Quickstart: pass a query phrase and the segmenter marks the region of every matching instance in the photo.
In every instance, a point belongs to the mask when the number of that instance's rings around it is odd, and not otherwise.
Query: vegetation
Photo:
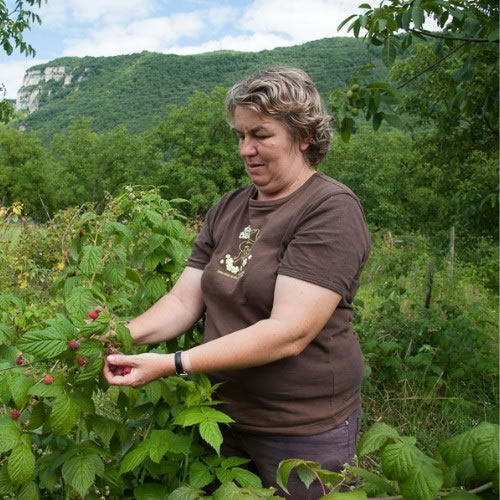
[[[71,82],[65,85],[63,80],[42,83],[37,86],[41,91],[39,98],[40,109],[27,116],[20,116],[13,124],[17,128],[22,127],[28,131],[38,131],[46,144],[57,134],[65,130],[73,120],[82,117],[93,117],[93,130],[97,132],[109,131],[118,125],[124,126],[129,133],[140,133],[154,126],[156,118],[165,119],[168,113],[167,104],[183,105],[198,91],[209,93],[217,86],[227,88],[243,77],[260,68],[278,64],[295,65],[303,68],[311,74],[325,100],[332,89],[343,88],[351,76],[364,64],[375,64],[376,74],[382,79],[386,72],[381,61],[379,51],[375,49],[367,50],[361,42],[350,38],[328,38],[293,47],[279,48],[252,53],[222,51],[204,54],[184,56],[146,52],[112,57],[65,57],[31,68],[42,70],[48,67],[66,67],[66,74],[72,74]]]

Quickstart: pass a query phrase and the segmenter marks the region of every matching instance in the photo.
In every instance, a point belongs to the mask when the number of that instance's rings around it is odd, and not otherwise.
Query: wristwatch
[[[175,352],[174,359],[175,367],[176,371],[176,375],[181,376],[186,376],[189,374],[183,369],[181,354],[182,356],[182,351],[178,350],[180,351]]]

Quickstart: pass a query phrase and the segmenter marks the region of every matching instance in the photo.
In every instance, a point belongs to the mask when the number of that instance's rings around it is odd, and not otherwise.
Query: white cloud
[[[103,28],[90,31],[86,39],[66,39],[63,55],[78,56],[107,56],[140,52],[144,50],[153,51],[160,51],[169,44],[174,43],[179,39],[186,36],[197,36],[203,28],[203,21],[198,12],[184,14],[175,14],[169,17],[150,18],[124,25],[111,25]]]
[[[0,63],[0,83],[4,84],[6,88],[6,97],[10,99],[16,99],[18,91],[22,85],[25,71],[30,67],[47,62],[46,60],[36,59],[26,59],[24,60],[4,62]]]
[[[72,0],[68,2],[71,6],[74,19],[77,22],[90,22],[113,23],[141,18],[148,16],[153,12],[154,4],[153,0],[143,0],[139,1],[135,0]]]
[[[252,32],[258,30],[262,32],[280,33],[289,37],[297,43],[301,43],[326,37],[332,37],[346,34],[345,29],[341,33],[337,32],[337,27],[341,21],[350,15],[356,13],[358,2],[355,3],[351,0],[338,1],[324,0],[275,0],[271,2],[264,0],[255,0],[247,9],[240,22],[241,29]]]

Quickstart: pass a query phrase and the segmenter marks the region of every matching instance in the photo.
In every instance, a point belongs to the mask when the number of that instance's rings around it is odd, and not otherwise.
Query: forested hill
[[[125,125],[130,132],[144,131],[154,125],[156,116],[164,118],[167,112],[167,104],[182,104],[197,91],[209,92],[216,86],[229,87],[238,80],[257,69],[272,65],[295,65],[309,72],[325,99],[333,89],[344,88],[349,77],[363,65],[374,64],[381,78],[385,71],[376,50],[369,51],[360,40],[336,37],[306,43],[301,45],[258,52],[244,52],[220,51],[196,55],[178,55],[144,52],[136,54],[110,57],[69,57],[56,59],[44,65],[34,66],[27,71],[25,83],[18,97],[18,109],[22,100],[37,109],[28,115],[23,114],[14,122],[14,126],[29,131],[39,130],[45,140],[62,131],[75,119],[82,116],[90,116],[93,120],[93,128],[97,131],[109,130],[120,124]]]

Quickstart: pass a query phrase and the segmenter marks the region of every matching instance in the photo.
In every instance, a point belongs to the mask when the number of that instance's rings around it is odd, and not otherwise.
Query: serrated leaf
[[[235,481],[241,485],[239,486],[246,487],[251,486],[257,488],[262,488],[262,481],[257,475],[246,469],[238,467],[232,467],[231,470]]]
[[[278,467],[276,479],[277,483],[280,487],[282,489],[288,494],[290,494],[286,487],[288,482],[291,471],[297,466],[304,462],[303,460],[297,459],[288,459],[280,462]]]
[[[116,430],[117,426],[116,422],[103,416],[97,415],[91,415],[87,421],[87,430],[95,432],[103,442],[104,446],[108,447],[112,437]]]
[[[392,444],[387,444],[382,450],[381,455],[382,467],[385,475],[388,479],[397,480],[405,479],[409,475],[413,468],[418,451],[414,445],[409,443],[396,443]]]
[[[206,406],[200,406],[198,407],[188,408],[177,414],[174,420],[174,424],[180,425],[184,427],[197,424],[204,422],[229,423],[235,422],[229,416],[213,408]]]
[[[79,493],[81,497],[85,497],[88,490],[94,482],[96,473],[95,462],[93,457],[87,455],[81,456],[77,455],[72,457],[64,462],[62,469],[62,475],[65,481],[74,489]]]
[[[62,396],[58,396],[55,401],[50,417],[50,422],[53,433],[62,436],[69,433],[72,428],[76,425],[80,411],[79,407],[68,394],[63,394]]]
[[[5,466],[0,469],[0,494],[1,494],[5,495],[11,493],[15,488],[10,479],[7,468]]]
[[[472,451],[476,443],[473,436],[472,429],[444,441],[440,446],[440,452],[444,460],[447,465],[456,465],[464,461],[471,456]]]
[[[148,397],[155,406],[161,398],[161,384],[158,380],[148,383],[144,388],[145,392]]]
[[[29,392],[30,388],[34,385],[34,379],[30,376],[26,376],[23,374],[17,374],[12,376],[10,382],[11,386],[10,388],[13,400],[18,408],[22,407],[26,404],[29,399]]]
[[[24,483],[31,479],[35,466],[35,459],[31,447],[31,441],[28,436],[24,435],[22,440],[13,448],[11,453],[8,458],[7,468],[10,479],[13,483],[20,484]]]
[[[168,495],[168,500],[202,500],[205,498],[205,494],[203,490],[194,488],[189,486],[183,486],[176,489]]]
[[[19,424],[13,420],[8,416],[2,416],[0,419],[0,453],[9,451],[15,447],[18,443],[21,435],[20,430]]]
[[[191,464],[189,471],[189,482],[192,487],[197,488],[202,488],[212,482],[214,478],[213,474],[210,470],[208,466],[201,462],[197,461]]]
[[[216,476],[220,483],[224,483],[231,482],[233,479],[233,475],[231,471],[232,470],[217,468],[216,467],[215,472]]]
[[[494,424],[483,422],[475,429],[473,433],[477,443],[472,452],[472,460],[477,471],[481,474],[487,474],[499,468],[499,426]]]
[[[79,266],[79,268],[84,275],[90,276],[96,272],[101,262],[102,258],[102,252],[103,252],[101,247],[93,246],[88,245],[83,247],[81,260]]]
[[[441,470],[431,464],[424,462],[418,462],[409,476],[405,479],[399,482],[400,490],[405,497],[414,499],[415,500],[433,500],[441,487],[443,482],[443,474]]]
[[[220,447],[223,441],[222,434],[217,423],[210,421],[206,421],[201,423],[199,427],[199,431],[201,436],[206,442],[212,446],[218,455],[220,455]]]
[[[17,345],[20,350],[25,353],[31,354],[37,358],[49,358],[56,357],[67,349],[67,342],[68,340],[64,334],[52,327],[50,327],[44,330],[34,331],[30,331],[24,334],[19,340]]]
[[[126,454],[122,460],[120,467],[120,475],[133,470],[143,463],[143,461],[149,456],[149,451],[146,447],[142,446],[138,446],[137,448]]]
[[[0,326],[0,342],[3,343],[10,340],[13,336],[13,330],[7,324],[1,323]]]
[[[85,341],[81,342],[78,350],[78,354],[82,356],[89,357],[94,355],[98,355],[102,354],[103,350],[103,346],[102,342],[96,339],[86,339]]]
[[[65,301],[65,306],[71,317],[75,318],[86,319],[88,315],[88,313],[98,305],[97,300],[93,296],[91,291],[84,287],[79,286],[72,289]]]
[[[24,485],[23,486],[17,495],[16,500],[39,500],[40,496],[39,486],[34,481],[30,481],[30,482]]]
[[[296,467],[296,471],[300,479],[304,485],[308,488],[316,478],[316,477],[312,469],[306,464],[300,464]]]
[[[34,385],[30,387],[28,392],[30,395],[34,395],[42,397],[56,397],[64,394],[64,388],[60,380],[56,379],[52,384],[45,384],[41,381]]]
[[[123,348],[124,352],[129,352],[133,345],[133,339],[128,328],[124,324],[119,324],[116,328],[116,336],[118,341]]]
[[[88,360],[84,366],[82,371],[78,375],[75,380],[76,384],[80,385],[93,380],[100,374],[103,368],[104,364],[104,359],[100,357],[96,357]]]
[[[321,497],[321,500],[367,500],[367,494],[365,491],[359,490],[358,491],[346,492],[338,492],[330,493],[325,496]]]
[[[389,441],[393,441],[398,439],[399,435],[395,429],[382,422],[380,422],[373,425],[361,436],[358,447],[359,457],[377,451],[385,445]]]
[[[351,467],[350,470],[353,474],[361,478],[362,480],[362,488],[367,491],[368,495],[373,496],[378,496],[384,493],[392,495],[396,495],[396,490],[392,483],[374,473],[361,468],[355,467]]]
[[[167,287],[165,281],[165,279],[159,276],[151,276],[147,281],[145,285],[145,291],[147,296],[153,301],[155,301],[162,297],[166,293]]]
[[[154,483],[146,483],[139,486],[134,489],[134,500],[166,500],[170,498],[169,493],[166,489],[164,484]]]
[[[29,419],[27,427],[28,430],[33,430],[37,429],[43,425],[45,421],[46,415],[44,403],[40,402],[33,406]]]
[[[117,262],[111,261],[106,266],[104,270],[104,279],[111,284],[114,288],[120,287],[124,282],[126,278],[126,267],[124,263]]]
[[[236,457],[227,457],[229,458],[225,458],[220,462],[220,466],[223,468],[227,468],[234,467],[248,463],[252,460],[248,458]]]
[[[90,394],[87,394],[83,392],[77,391],[72,391],[70,396],[76,404],[77,404],[81,411],[91,414],[95,414],[95,405],[93,400]]]

